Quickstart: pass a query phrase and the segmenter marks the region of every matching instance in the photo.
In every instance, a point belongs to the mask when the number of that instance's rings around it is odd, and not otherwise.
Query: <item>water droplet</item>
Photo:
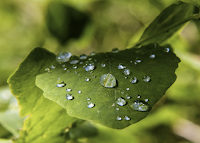
[[[152,54],[151,53],[150,58],[155,58],[155,54]]]
[[[70,57],[70,64],[76,64],[80,61],[78,57],[74,55]]]
[[[46,69],[44,70],[49,72],[50,70],[50,68],[44,68]]]
[[[126,104],[126,101],[122,98],[121,97],[119,98],[118,99],[116,102],[118,105],[123,106]]]
[[[127,79],[129,78],[125,76],[124,78]]]
[[[131,105],[131,106],[134,110],[141,111],[149,111],[150,110],[150,106],[146,103],[140,100],[138,100],[134,101]]]
[[[131,73],[130,69],[125,69],[124,72],[125,75],[130,75]]]
[[[107,64],[103,63],[102,62],[101,67],[106,67],[106,65]]]
[[[126,99],[131,99],[131,97],[130,96],[126,96]]]
[[[77,69],[79,67],[74,65],[73,64],[73,69]]]
[[[73,100],[74,98],[71,94],[67,94],[66,97],[67,100]]]
[[[148,102],[150,100],[148,99],[144,99],[145,102]]]
[[[127,116],[126,115],[124,119],[128,121],[129,120],[131,119]]]
[[[116,108],[117,112],[119,109],[120,108]]]
[[[111,74],[104,74],[100,77],[100,81],[101,85],[107,88],[112,88],[116,86],[116,81],[115,77]]]
[[[83,64],[83,61],[80,61],[79,64]]]
[[[115,103],[113,103],[112,106],[113,108],[115,105]]]
[[[139,59],[135,60],[136,63],[140,63],[143,62]]]
[[[112,48],[112,53],[118,53],[119,51],[119,49],[118,48],[114,48],[113,50]]]
[[[66,85],[63,80],[62,81],[59,77],[57,81],[56,87],[62,87],[66,86]]]
[[[81,93],[83,92],[80,90],[78,90],[79,95]]]
[[[88,101],[92,99],[88,97],[87,98]]]
[[[95,69],[95,66],[93,62],[89,63],[88,63],[82,67],[86,70],[84,71],[91,71]]]
[[[70,64],[76,64],[80,61],[78,60],[74,60],[70,61]]]
[[[56,66],[53,65],[52,64],[50,68],[52,69],[56,69]]]
[[[90,81],[90,79],[88,78],[86,78],[85,81]]]
[[[94,103],[90,102],[89,101],[87,106],[88,108],[92,108],[96,105]]]
[[[139,96],[138,94],[137,98],[141,98],[140,94]]]
[[[169,48],[165,48],[163,51],[167,53],[171,50]]]
[[[61,63],[69,61],[69,60],[72,55],[72,54],[68,52],[63,52],[63,51],[59,53],[56,57],[56,61],[59,63]]]
[[[71,92],[73,90],[69,88],[66,89],[67,92]]]
[[[120,121],[123,119],[121,117],[117,116],[117,120]]]
[[[67,70],[67,68],[65,68],[62,70]]]
[[[87,59],[87,55],[85,54],[81,54],[83,55],[80,55],[79,59],[82,60]]]
[[[118,69],[125,69],[127,67],[122,65],[123,64],[119,64],[118,67]]]
[[[149,76],[144,76],[143,81],[146,82],[150,82],[150,80],[151,80]]]
[[[92,56],[96,55],[96,52],[92,52],[91,51],[90,56]]]
[[[129,89],[131,88],[126,88],[127,91],[131,90]]]
[[[132,84],[137,83],[137,79],[138,78],[134,77],[130,79],[130,81]]]

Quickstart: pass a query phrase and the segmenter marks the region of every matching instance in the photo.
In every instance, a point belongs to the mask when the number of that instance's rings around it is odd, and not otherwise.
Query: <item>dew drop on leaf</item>
[[[134,77],[130,79],[130,81],[132,84],[137,83],[137,79],[138,78]]]
[[[101,67],[106,67],[106,65],[107,64],[103,63],[102,62]]]
[[[86,78],[85,81],[90,81],[90,79],[88,78]]]
[[[63,52],[63,51],[59,53],[56,57],[56,61],[59,63],[68,62],[70,58],[72,55],[72,54],[68,52]]]
[[[91,71],[95,69],[95,66],[93,62],[89,63],[88,63],[82,67],[86,70],[84,71]]]
[[[67,100],[73,100],[74,98],[71,94],[67,94],[66,97]]]
[[[148,99],[144,99],[145,102],[148,102],[150,100]]]
[[[125,75],[130,75],[131,73],[130,69],[125,69],[124,72]]]
[[[92,56],[96,55],[96,52],[92,52],[91,51],[90,56]]]
[[[121,97],[119,98],[118,99],[116,102],[118,105],[123,106],[126,104],[126,101],[122,98]]]
[[[88,101],[92,99],[88,97],[87,98]]]
[[[52,65],[51,65],[50,69],[56,69],[56,66]]]
[[[63,80],[62,81],[59,77],[57,81],[56,87],[62,87],[66,86],[66,85]]]
[[[66,89],[67,92],[71,92],[73,90],[69,88]]]
[[[163,51],[167,53],[171,50],[169,48],[165,48]]]
[[[118,69],[125,69],[127,67],[122,65],[123,64],[119,64],[118,67]]]
[[[146,82],[150,82],[150,80],[151,80],[149,76],[144,76],[143,81]]]
[[[124,119],[128,121],[129,119],[130,121],[130,117],[126,116],[125,117]]]
[[[44,70],[49,72],[50,70],[50,68],[44,68],[46,69]]]
[[[104,74],[100,77],[100,81],[101,85],[107,88],[112,88],[116,86],[116,81],[115,77],[111,74]]]
[[[117,120],[120,121],[123,119],[121,117],[117,116]]]
[[[131,90],[129,89],[131,88],[126,88],[127,91]]]
[[[150,58],[155,58],[155,54],[152,54],[151,53]]]
[[[141,98],[140,94],[139,96],[138,94],[137,98]]]
[[[82,60],[87,59],[87,55],[85,54],[81,54],[83,55],[80,55],[79,59]]]
[[[137,111],[149,111],[150,110],[150,106],[146,103],[140,100],[135,100],[137,101],[134,101],[131,105],[132,108]]]
[[[79,67],[74,65],[73,68],[73,69],[77,69]]]
[[[119,49],[118,48],[114,48],[113,50],[112,48],[112,53],[118,53],[119,51]]]
[[[119,109],[120,108],[116,108],[117,112]]]
[[[78,90],[79,95],[81,93],[83,92],[80,90]]]
[[[88,108],[92,108],[96,105],[94,103],[90,102],[89,101],[87,106]]]

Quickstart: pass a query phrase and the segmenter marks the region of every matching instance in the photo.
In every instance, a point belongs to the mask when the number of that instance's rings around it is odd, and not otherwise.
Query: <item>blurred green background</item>
[[[75,55],[86,54],[93,52],[105,52],[117,47],[121,50],[134,44],[140,37],[144,30],[164,8],[177,1],[175,0],[82,0],[12,0],[1,0],[0,3],[0,138],[0,142],[8,142],[4,140],[19,137],[19,129],[22,128],[24,118],[19,118],[19,108],[16,100],[10,91],[6,81],[30,51],[36,47],[43,47],[55,53],[62,51],[68,51]],[[179,67],[176,72],[177,76],[177,80],[158,103],[154,107],[147,118],[123,130],[113,130],[99,125],[95,125],[99,130],[99,136],[89,139],[80,140],[80,142],[110,142],[159,143],[187,143],[199,141],[200,129],[200,21],[190,21],[167,41],[174,49],[174,51],[181,60]]]

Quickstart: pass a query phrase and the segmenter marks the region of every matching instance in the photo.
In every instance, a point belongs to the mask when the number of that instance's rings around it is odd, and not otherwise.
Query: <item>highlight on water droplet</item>
[[[117,116],[117,120],[120,121],[123,119],[121,117]]]
[[[74,98],[71,94],[67,94],[66,97],[67,100],[73,100]]]
[[[81,93],[83,92],[80,90],[78,90],[79,95]]]
[[[124,119],[128,121],[129,120],[131,120],[131,118],[127,116],[125,116]]]
[[[71,92],[73,90],[69,88],[66,89],[67,92]]]
[[[56,69],[56,66],[52,65],[51,65],[50,69]]]
[[[85,81],[90,81],[90,79],[88,78],[86,78]]]
[[[129,89],[131,88],[126,88],[127,91],[131,90]]]
[[[121,106],[122,106],[126,105],[126,101],[121,97],[117,99],[116,103]]]
[[[91,51],[90,56],[92,56],[96,55],[96,52],[92,52]]]
[[[88,97],[86,98],[88,101],[92,99]]]
[[[148,99],[144,99],[145,102],[148,102],[150,100]]]
[[[143,81],[146,82],[150,82],[150,80],[151,80],[149,76],[144,76]]]
[[[137,83],[137,81],[138,81],[136,77],[132,77],[131,79],[130,77],[130,82],[133,84]]]
[[[141,96],[139,95],[137,95],[137,98],[141,98]]]
[[[73,69],[77,69],[78,67],[79,66],[73,65]]]
[[[170,51],[170,48],[165,48],[163,51],[167,53]]]
[[[56,61],[59,63],[61,63],[69,61],[69,60],[72,55],[72,54],[68,52],[63,52],[63,51],[59,53],[56,57]]]
[[[121,63],[118,65],[118,69],[125,69],[126,67],[127,66],[123,66]]]
[[[150,105],[147,104],[147,103],[140,100],[135,100],[137,101],[134,101],[131,105],[132,108],[137,111],[143,111],[141,112],[145,111],[149,111],[150,109]]]
[[[88,108],[92,108],[96,105],[94,103],[90,102],[89,101],[87,106]]]
[[[112,53],[118,53],[119,51],[119,49],[117,48],[113,48],[112,51]]]
[[[152,54],[151,53],[150,58],[155,58],[155,54]]]
[[[125,69],[124,72],[125,75],[130,75],[131,73],[130,69]]]
[[[101,67],[106,67],[106,65],[107,64],[103,63],[102,62]]]
[[[56,87],[62,87],[66,86],[66,85],[63,80],[62,81],[59,77],[57,81]]]
[[[95,69],[95,66],[93,62],[89,62],[91,63],[85,63],[87,64],[82,67],[86,70],[84,71],[91,71]]]
[[[87,55],[85,54],[81,54],[83,55],[80,55],[79,59],[82,60],[87,59]]]
[[[112,74],[108,73],[109,74],[104,74],[100,77],[100,81],[101,85],[107,88],[111,88],[115,87],[117,83],[115,78]]]
[[[74,55],[70,57],[69,63],[71,64],[75,64],[79,63],[80,60],[78,59],[80,58]]]

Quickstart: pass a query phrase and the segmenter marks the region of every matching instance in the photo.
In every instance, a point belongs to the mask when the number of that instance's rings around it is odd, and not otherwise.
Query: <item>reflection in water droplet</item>
[[[70,64],[76,64],[80,61],[78,60],[74,60],[70,61]]]
[[[88,101],[92,99],[88,97],[87,98]]]
[[[69,88],[66,89],[67,92],[71,92],[73,90]]]
[[[138,94],[137,98],[141,98],[140,94],[139,96]]]
[[[126,99],[131,99],[131,97],[126,95]]]
[[[140,100],[137,100],[131,104],[131,106],[134,110],[141,111],[149,111],[150,110],[150,106],[146,103]]]
[[[56,66],[52,65],[51,65],[50,69],[56,69]]]
[[[83,92],[80,90],[78,90],[79,95],[81,93]]]
[[[131,89],[127,88],[125,89],[128,91]]]
[[[101,67],[106,67],[106,65],[107,64],[103,63],[102,62]]]
[[[90,79],[88,78],[86,78],[85,81],[90,81]]]
[[[84,71],[91,71],[95,69],[95,67],[94,63],[90,63],[85,65],[82,67],[86,70]]]
[[[89,101],[87,106],[88,108],[92,108],[96,105],[94,103],[90,102]]]
[[[165,48],[163,51],[167,53],[171,50],[169,48]]]
[[[123,106],[126,104],[126,101],[122,98],[121,97],[119,98],[118,99],[116,102],[118,105]]]
[[[73,100],[74,98],[71,94],[67,94],[66,97],[67,100]]]
[[[80,55],[79,59],[82,60],[87,59],[87,55],[85,54],[81,54],[83,55]]]
[[[145,102],[148,102],[150,100],[148,99],[144,99]]]
[[[56,87],[62,87],[66,86],[66,85],[63,80],[62,81],[59,77],[57,81]]]
[[[127,116],[126,115],[124,119],[128,121],[129,120],[131,119]]]
[[[115,77],[111,74],[105,74],[100,77],[100,81],[101,85],[107,88],[112,88],[116,86],[116,81]]]
[[[122,117],[117,116],[117,120],[120,121],[122,120]]]
[[[151,54],[153,55],[150,55],[150,58],[155,58],[155,54]]]
[[[78,67],[74,65],[73,64],[73,69],[77,69]]]
[[[118,53],[119,51],[119,49],[118,48],[114,48],[113,50],[112,48],[112,53]]]
[[[119,64],[118,67],[118,69],[125,69],[127,67],[122,65],[123,64]]]
[[[125,69],[124,72],[125,75],[130,75],[131,73],[132,72],[128,69]]]
[[[65,68],[62,70],[67,70],[67,68]]]
[[[96,55],[96,52],[92,52],[91,54],[90,52],[90,56],[92,56]]]
[[[137,83],[137,79],[138,78],[134,77],[130,79],[130,81],[132,84]]]
[[[59,63],[61,63],[69,61],[69,60],[72,55],[72,54],[68,52],[63,52],[63,51],[59,53],[56,57],[56,61]]]
[[[146,82],[150,82],[150,80],[151,80],[149,76],[144,76],[143,81]]]

